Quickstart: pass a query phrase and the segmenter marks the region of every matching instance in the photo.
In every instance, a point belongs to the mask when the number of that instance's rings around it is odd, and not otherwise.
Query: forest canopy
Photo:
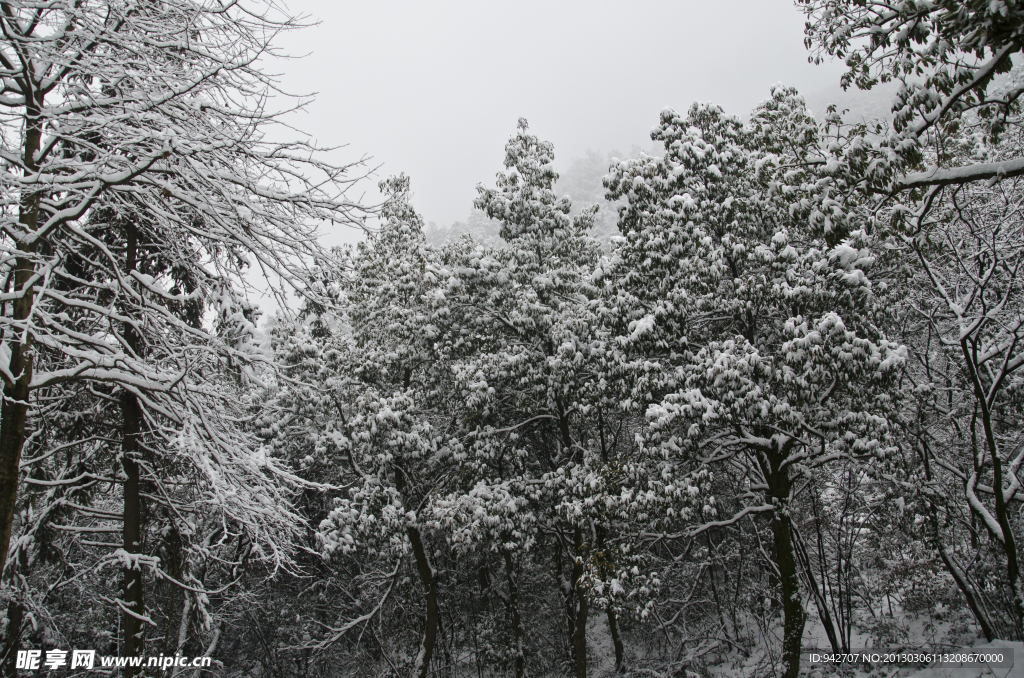
[[[477,222],[445,238],[431,232],[413,206],[414,178],[402,174],[380,181],[381,206],[348,199],[366,169],[332,164],[307,142],[280,142],[280,117],[267,102],[288,98],[260,66],[278,34],[301,25],[272,2],[19,0],[0,4],[0,275],[0,549],[3,675],[86,675],[60,652],[86,648],[108,658],[184,656],[208,661],[170,668],[96,663],[116,675],[329,676],[608,675],[798,677],[813,668],[807,650],[968,648],[995,641],[1024,641],[1024,583],[1021,572],[1024,373],[1024,131],[1017,66],[1024,46],[1024,10],[1008,0],[798,0],[810,60],[843,59],[845,88],[898,85],[888,116],[853,122],[833,107],[815,117],[796,88],[776,84],[745,118],[709,102],[652,113],[654,152],[580,164],[603,173],[600,191],[577,180],[560,185],[553,147],[519,118],[494,181],[477,186]],[[326,248],[319,238],[327,227],[363,228],[371,216],[380,223],[356,246]],[[269,286],[283,310],[260,324],[256,279]]]

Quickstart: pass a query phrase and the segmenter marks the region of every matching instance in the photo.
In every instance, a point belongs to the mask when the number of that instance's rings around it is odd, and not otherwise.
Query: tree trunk
[[[941,559],[947,570],[954,580],[967,602],[986,641],[990,642],[995,639],[995,634],[991,623],[979,604],[974,593],[962,571],[957,567],[948,547],[940,544],[937,549]]]
[[[1024,592],[1021,581],[1015,539],[1009,522],[1008,509],[1003,492],[1003,477],[1002,462],[996,440],[989,402],[982,381],[981,371],[974,359],[977,346],[968,344],[973,340],[969,337],[963,337],[960,343],[980,411],[986,445],[993,464],[993,484],[996,519],[1002,533],[1001,543],[1006,559],[1007,575],[1013,598],[1017,638],[1024,638]]]
[[[624,649],[618,629],[616,616],[611,603],[609,602],[606,613],[609,630],[613,643],[615,654],[615,664],[616,672],[621,672],[624,667]],[[603,554],[605,562],[602,575],[606,579],[611,574],[613,569],[610,564],[611,556],[605,548],[606,540],[606,529],[598,524],[596,531],[597,541],[596,545],[599,552]],[[606,447],[602,428],[601,436],[602,454],[602,461],[607,463]]]
[[[415,559],[425,593],[426,601],[426,616],[424,632],[421,648],[416,661],[416,670],[418,678],[426,678],[436,642],[439,624],[439,615],[435,577],[420,537],[419,531],[413,527],[407,527],[407,533],[412,544]]]
[[[436,584],[436,580],[418,529],[409,525],[406,529],[412,547],[416,564],[424,590],[426,606],[426,615],[423,639],[419,653],[416,659],[416,673],[419,678],[426,678],[436,643],[440,622]],[[394,475],[395,479],[395,487],[404,500],[408,501],[406,494],[406,475],[403,467],[396,462]],[[411,370],[406,368],[404,376],[405,389],[411,384]]]
[[[570,665],[574,663],[575,650],[572,642],[575,625],[575,612],[574,589],[572,585],[565,577],[562,557],[564,544],[562,540],[558,539],[554,547],[556,584],[559,595],[559,602],[564,611],[564,619],[566,623],[566,633],[562,636],[564,656],[568,657]]]
[[[34,357],[31,335],[26,331],[14,333],[4,338],[10,351],[9,372],[16,381],[4,384],[2,405],[0,403],[0,574],[4,570],[9,549],[18,490],[20,461],[24,443],[28,408],[29,386],[33,375]],[[37,246],[34,241],[16,243],[19,250],[25,254],[15,259],[14,284],[15,297],[12,304],[12,318],[17,326],[30,317],[35,295],[34,291],[36,268],[34,257]],[[30,99],[26,106],[24,160],[27,173],[37,170],[36,155],[40,149],[42,131],[40,113],[43,103],[43,93],[38,93],[36,102]],[[33,233],[37,228],[41,195],[34,193],[22,198],[19,216],[19,222],[27,233]]]
[[[191,599],[186,591],[184,599],[176,646],[173,654],[178,655],[182,653],[188,641],[191,613]],[[180,673],[180,667],[175,665],[171,674],[171,678],[175,678]]]
[[[126,476],[124,484],[123,548],[130,555],[141,554],[141,506],[139,465],[134,456],[137,452],[138,438],[141,426],[138,402],[134,395],[125,392],[122,396],[123,430],[122,453],[122,466]],[[141,566],[137,563],[126,564],[123,570],[122,596],[125,609],[123,616],[123,634],[122,656],[131,657],[142,655],[144,626],[140,618],[144,615],[143,582]],[[138,676],[141,670],[130,666],[126,671],[126,676]]]
[[[996,518],[1003,534],[1002,546],[1005,553],[1009,584],[1012,592],[1016,622],[1016,632],[1019,638],[1024,638],[1024,593],[1021,582],[1014,535],[1011,529],[1008,515],[1009,511],[1003,496],[1002,473],[1002,462],[994,452],[993,457],[993,484],[995,499]],[[994,440],[992,444],[995,451]]]
[[[24,344],[12,340],[10,366],[11,373],[20,378],[12,385],[5,385],[3,392],[2,412],[0,412],[0,522],[0,572],[5,565],[10,544],[18,490],[20,461],[25,438],[25,433],[28,410],[29,384],[31,378],[33,363],[29,341]],[[15,301],[15,311],[21,305]]]
[[[223,618],[217,622],[213,637],[210,643],[202,656],[205,657],[212,657],[217,650],[222,633],[224,623]],[[197,668],[192,674],[192,678],[201,678],[202,673],[210,673],[209,669],[201,669]]]
[[[942,561],[947,571],[953,578],[959,589],[964,596],[971,610],[982,633],[989,643],[995,638],[992,624],[977,601],[974,591],[964,574],[956,564],[955,559],[947,544],[943,543],[940,534],[937,503],[934,498],[928,497],[929,521],[931,527],[933,546],[939,554]],[[929,446],[922,439],[921,448],[922,458],[926,476],[926,481],[930,484],[932,480]],[[975,513],[972,509],[971,514],[971,534],[972,548],[977,548],[977,537],[974,529]]]
[[[139,442],[142,426],[142,412],[136,395],[124,389],[121,396],[122,430],[122,465],[126,478],[123,488],[124,500],[123,527],[123,548],[129,555],[140,555],[142,550],[142,507],[139,459]],[[122,655],[128,657],[142,656],[145,628],[141,618],[144,614],[143,581],[141,565],[136,561],[134,565],[128,562],[123,569],[122,595],[124,606]],[[126,226],[126,270],[129,274],[137,267],[137,227],[129,222]],[[124,339],[137,358],[142,350],[142,343],[137,331],[130,323],[124,323]],[[127,667],[125,675],[129,677],[140,675],[141,671],[138,667]]]
[[[800,665],[800,653],[805,622],[805,616],[799,588],[799,578],[795,554],[789,506],[791,483],[785,468],[774,471],[771,481],[771,493],[778,502],[772,525],[782,599],[783,619],[782,678],[798,678]]]
[[[708,549],[709,560],[708,571],[709,580],[719,619],[723,632],[727,639],[731,640],[721,600],[719,596],[715,570],[716,566],[713,544],[711,540],[710,532],[704,532]]]
[[[582,532],[581,527],[575,526],[574,531],[575,559],[573,566],[573,587],[576,595],[577,601],[573,639],[575,678],[586,678],[587,672],[587,647],[586,634],[588,615],[588,601],[582,583],[584,572],[582,552],[583,551]]]
[[[525,656],[519,608],[519,591],[516,579],[513,559],[511,554],[507,548],[502,548],[505,563],[507,584],[509,592],[509,605],[515,649],[515,678],[523,678],[525,671]]]
[[[613,609],[610,605],[607,610],[607,620],[615,652],[615,664],[616,672],[622,672],[624,668],[624,648],[618,628],[616,616]]]
[[[798,561],[804,572],[808,586],[812,593],[821,623],[834,653],[848,653],[849,651],[842,639],[841,632],[837,630],[826,600],[827,593],[824,578],[820,589],[814,574],[813,569],[806,546],[798,530],[792,529],[793,540]],[[820,523],[819,521],[817,538],[820,552],[821,544]]]
[[[8,604],[7,616],[8,622],[2,666],[3,676],[7,678],[13,678],[17,676],[16,659],[17,653],[20,648],[20,641],[24,609],[19,602],[12,600]]]
[[[801,644],[805,621],[805,617],[800,595],[798,577],[793,551],[790,519],[788,515],[779,515],[773,522],[773,531],[780,576],[784,622],[783,647],[783,678],[797,678],[799,674]]]

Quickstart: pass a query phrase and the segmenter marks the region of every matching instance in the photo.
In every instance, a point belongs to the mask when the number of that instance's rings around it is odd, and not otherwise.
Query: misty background
[[[463,230],[485,235],[481,215],[471,213],[478,183],[492,185],[495,173],[502,169],[504,147],[520,116],[528,118],[531,132],[554,143],[560,187],[580,207],[602,197],[600,178],[606,173],[609,156],[628,157],[655,150],[648,134],[663,107],[685,112],[694,101],[711,101],[742,118],[779,82],[796,86],[818,117],[830,102],[858,112],[885,113],[889,96],[886,92],[843,92],[838,85],[843,64],[833,61],[813,66],[803,45],[803,18],[791,0],[639,0],[635,2],[544,0],[497,2],[385,0],[378,2],[289,0],[287,7],[316,25],[282,36],[279,53],[290,57],[272,63],[284,90],[315,96],[303,110],[289,114],[285,120],[323,146],[338,147],[331,158],[340,163],[366,157],[374,176],[349,197],[377,203],[376,181],[404,171],[412,178],[413,204],[428,224],[432,241]],[[324,233],[330,244],[356,241],[362,233],[348,229]],[[614,215],[605,209],[598,227],[614,229]]]

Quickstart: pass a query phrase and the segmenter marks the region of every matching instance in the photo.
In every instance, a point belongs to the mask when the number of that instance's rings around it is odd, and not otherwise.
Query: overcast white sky
[[[527,117],[533,132],[554,143],[560,167],[588,150],[628,152],[633,145],[650,148],[649,131],[666,105],[683,111],[695,100],[714,101],[733,113],[745,115],[777,81],[795,85],[812,100],[821,100],[823,91],[836,89],[842,64],[809,65],[802,39],[803,18],[791,0],[587,0],[518,0],[514,2],[436,0],[285,0],[291,13],[306,15],[320,24],[283,37],[277,44],[287,53],[306,57],[273,63],[286,89],[298,93],[316,93],[316,100],[290,121],[325,146],[349,145],[333,157],[338,161],[371,155],[381,178],[403,171],[411,176],[415,205],[428,221],[444,224],[467,217],[478,182],[491,183],[502,165],[505,144],[521,115]]]

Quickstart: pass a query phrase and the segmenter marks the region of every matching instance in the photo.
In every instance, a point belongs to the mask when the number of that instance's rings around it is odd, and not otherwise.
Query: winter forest
[[[588,157],[560,182],[553,147],[520,118],[495,177],[480,177],[474,222],[445,230],[428,227],[412,205],[416,176],[369,177],[366,164],[339,165],[280,121],[283,96],[265,67],[278,35],[301,24],[273,0],[8,0],[0,3],[0,378],[0,670],[4,676],[363,677],[625,676],[671,678],[909,675],[927,665],[813,665],[806,650],[1017,647],[1024,666],[1024,550],[1024,222],[1024,6],[1013,0],[797,0],[809,60],[844,62],[843,88],[891,91],[882,115],[867,119],[834,107],[812,113],[797,90],[775,85],[748,116],[707,103],[651,112],[653,151],[624,158]],[[74,648],[114,657],[208,657],[206,667],[73,666],[59,654]],[[320,236],[333,229],[365,229],[358,245],[328,248]],[[354,198],[366,181],[381,183],[382,202]],[[280,310],[261,316],[255,297],[274,294]]]

